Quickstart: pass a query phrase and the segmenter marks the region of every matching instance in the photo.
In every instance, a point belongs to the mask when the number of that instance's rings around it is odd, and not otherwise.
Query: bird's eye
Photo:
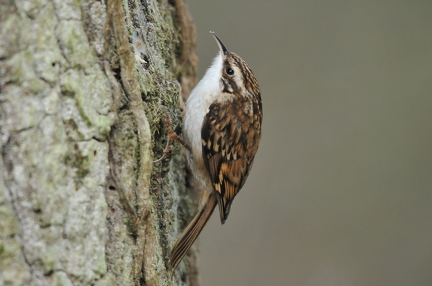
[[[234,70],[229,67],[227,67],[225,71],[227,75],[232,76],[234,75]]]

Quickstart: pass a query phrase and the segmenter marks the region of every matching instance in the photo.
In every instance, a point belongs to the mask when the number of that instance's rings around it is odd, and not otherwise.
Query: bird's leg
[[[165,107],[164,109],[165,117],[163,120],[163,121],[168,132],[168,141],[172,140],[176,140],[177,141],[182,145],[190,152],[192,152],[192,150],[190,146],[181,138],[176,134],[172,128],[172,122],[169,114],[167,109]]]
[[[181,137],[176,134],[172,127],[172,121],[167,108],[165,106],[161,106],[164,112],[163,122],[168,132],[167,141],[166,147],[165,148],[163,152],[163,156],[160,158],[154,161],[154,163],[157,162],[161,161],[170,151],[170,144],[172,140],[176,140],[177,141],[186,148],[189,152],[193,152],[191,148]]]

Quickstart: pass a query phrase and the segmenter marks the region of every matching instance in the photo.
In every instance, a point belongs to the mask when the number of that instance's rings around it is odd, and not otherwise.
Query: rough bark
[[[0,274],[0,285],[197,285],[196,276],[186,274],[196,273],[194,254],[182,264],[174,277],[170,278],[167,269],[170,247],[193,213],[192,201],[187,194],[184,150],[173,142],[171,152],[158,162],[153,162],[163,155],[168,135],[163,125],[164,107],[168,109],[175,130],[181,132],[181,112],[178,105],[181,94],[188,94],[195,81],[196,60],[194,26],[184,1],[56,0],[2,0],[0,4]]]

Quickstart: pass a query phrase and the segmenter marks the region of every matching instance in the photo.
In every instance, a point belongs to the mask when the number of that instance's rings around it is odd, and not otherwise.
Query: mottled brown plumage
[[[227,219],[232,201],[244,184],[247,178],[253,163],[254,157],[257,150],[261,134],[261,117],[259,102],[255,103],[240,95],[233,94],[234,97],[232,101],[226,101],[222,103],[217,102],[210,105],[209,110],[204,119],[201,132],[202,142],[202,150],[205,166],[209,172],[214,189],[218,194],[218,203],[220,211],[221,222],[224,223]],[[254,109],[255,113],[244,113],[249,109]]]
[[[233,200],[243,186],[250,172],[259,144],[261,136],[262,108],[260,91],[258,83],[249,66],[237,55],[228,51],[219,39],[214,35],[219,46],[220,52],[202,80],[192,92],[186,104],[186,111],[184,123],[185,142],[191,146],[192,152],[188,156],[188,162],[194,174],[202,183],[206,189],[201,200],[201,209],[176,242],[171,253],[170,265],[171,271],[174,271],[178,264],[191,246],[205,225],[217,204],[219,206],[220,218],[222,224],[226,221]]]

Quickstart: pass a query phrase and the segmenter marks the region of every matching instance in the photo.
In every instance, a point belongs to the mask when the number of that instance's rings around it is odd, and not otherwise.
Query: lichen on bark
[[[185,163],[181,148],[177,146],[160,162],[153,164],[153,160],[163,155],[167,134],[162,122],[162,106],[167,107],[175,129],[181,131],[179,100],[182,90],[190,90],[190,84],[194,82],[195,64],[183,68],[188,58],[194,58],[193,33],[186,37],[180,35],[181,27],[194,27],[182,1],[133,1],[59,0],[17,1],[8,0],[0,2],[0,163],[0,285],[170,285],[178,276],[171,280],[166,269],[170,246],[180,230],[178,223],[192,214],[185,212],[178,218],[178,207],[186,201],[179,194],[185,194]],[[183,277],[182,284],[190,284],[195,282]]]

